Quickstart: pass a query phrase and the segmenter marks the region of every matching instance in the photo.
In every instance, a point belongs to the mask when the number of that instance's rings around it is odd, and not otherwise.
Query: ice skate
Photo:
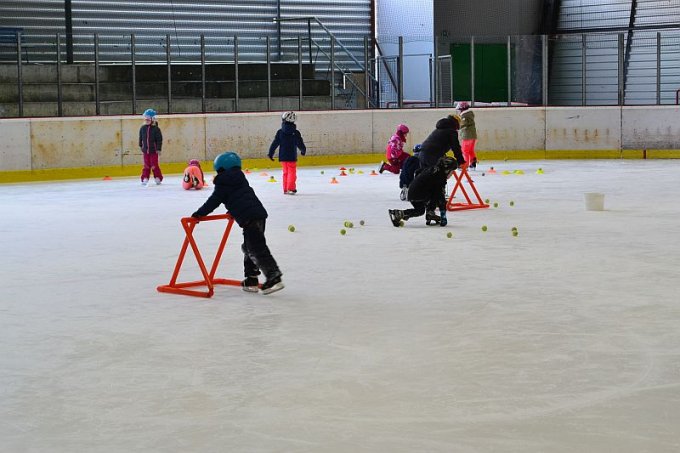
[[[143,186],[147,186],[148,182],[148,179],[142,179],[141,184]]]
[[[241,283],[241,284],[243,291],[250,292],[258,292],[259,290],[259,282],[257,277],[246,277]]]
[[[378,171],[381,175],[384,172],[386,163],[383,161],[382,161]]]
[[[156,185],[160,185],[161,183],[161,179],[157,177],[155,178],[154,178]]]
[[[392,222],[395,227],[400,227],[401,225],[402,220],[406,220],[402,210],[388,210],[390,218]]]
[[[274,292],[278,291],[284,288],[284,285],[281,279],[281,275],[279,275],[270,279],[269,279],[262,285],[261,289],[263,294],[270,294]]]
[[[439,225],[441,222],[441,217],[435,214],[434,211],[426,211],[426,225]]]

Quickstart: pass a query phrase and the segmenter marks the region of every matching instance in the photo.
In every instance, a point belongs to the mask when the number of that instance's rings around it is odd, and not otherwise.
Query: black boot
[[[441,220],[441,217],[435,214],[434,211],[428,211],[430,210],[426,211],[426,225],[436,225],[440,224]]]
[[[402,221],[406,219],[403,213],[403,211],[399,210],[388,210],[390,218],[392,222],[395,227],[400,227],[402,223]]]

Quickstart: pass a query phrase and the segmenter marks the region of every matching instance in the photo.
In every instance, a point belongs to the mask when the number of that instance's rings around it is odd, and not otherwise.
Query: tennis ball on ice
[[[494,208],[497,208],[498,207],[498,203],[496,202],[493,204]]]
[[[324,170],[322,170],[319,172],[323,175],[324,174]]]
[[[514,206],[514,201],[510,201],[509,204],[510,206]]]
[[[512,227],[511,231],[518,231],[517,227]]]
[[[289,225],[288,227],[288,231],[293,232],[295,231],[295,229],[294,225]]]
[[[519,231],[516,230],[512,231],[513,238],[514,237],[518,236],[518,232]]]
[[[353,226],[354,226],[352,222],[348,222],[347,227],[349,228],[353,228]]]
[[[490,203],[490,201],[487,197],[487,199],[485,199],[485,203],[488,204]]]
[[[446,236],[448,237],[446,238],[451,238],[453,237],[453,233],[452,232],[448,232]]]
[[[402,220],[400,220],[399,225],[401,227],[405,226],[404,225],[404,221]]]
[[[345,235],[346,234],[346,230],[345,229],[341,229],[340,232],[341,235]]]
[[[359,222],[361,226],[364,226],[365,225],[365,221],[364,220],[360,220],[360,222]]]
[[[488,226],[484,225],[481,227],[482,231],[486,232],[487,231],[487,227]]]

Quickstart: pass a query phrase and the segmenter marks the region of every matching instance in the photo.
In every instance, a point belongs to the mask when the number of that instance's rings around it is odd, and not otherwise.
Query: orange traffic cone
[[[260,176],[268,176],[268,173],[267,172],[264,172],[260,173]]]
[[[370,176],[376,176],[379,174],[374,170],[372,170],[370,174]]]
[[[342,167],[341,167],[338,169],[342,171],[347,170],[344,166]]]
[[[334,177],[332,177],[332,179],[330,181],[331,184],[338,184],[338,182],[336,178]]]
[[[103,180],[108,181],[113,179],[109,176],[105,176],[104,175]]]
[[[495,171],[494,167],[490,167],[490,168],[487,172],[487,173],[492,174],[496,174],[496,169]]]
[[[347,172],[346,174],[344,170],[342,170],[339,176],[347,176]]]

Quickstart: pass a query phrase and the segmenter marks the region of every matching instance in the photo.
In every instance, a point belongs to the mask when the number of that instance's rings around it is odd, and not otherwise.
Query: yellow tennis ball
[[[514,201],[510,201],[509,204],[510,206],[514,206]]]
[[[289,225],[288,227],[288,231],[293,232],[295,231],[295,226],[293,225]]]
[[[481,227],[482,231],[486,232],[487,231],[487,227],[488,226],[484,225]]]
[[[341,235],[345,235],[346,234],[346,230],[345,229],[341,229],[340,232]]]
[[[452,232],[448,232],[447,234],[447,238],[451,238],[453,237],[453,233]]]
[[[515,230],[513,232],[512,230],[512,234],[514,237],[518,236],[518,232],[519,231]]]
[[[364,220],[360,220],[360,222],[359,222],[361,226],[364,226],[365,225],[365,221]]]

